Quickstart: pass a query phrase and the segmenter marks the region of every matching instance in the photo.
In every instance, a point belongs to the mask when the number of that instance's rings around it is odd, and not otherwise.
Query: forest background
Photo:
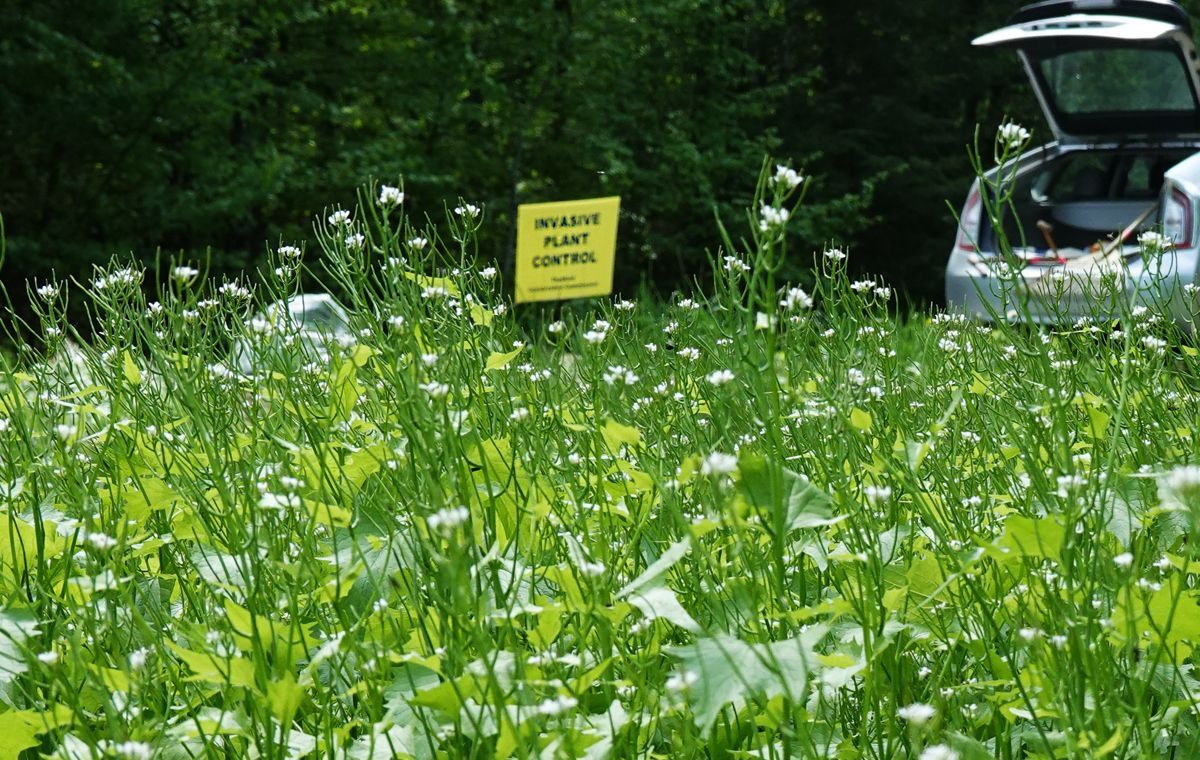
[[[757,170],[765,154],[789,161],[813,178],[792,247],[793,276],[802,276],[812,251],[828,243],[850,248],[854,270],[882,274],[910,304],[938,300],[955,219],[972,175],[965,151],[980,123],[986,140],[1005,115],[1035,129],[1035,142],[1051,140],[1013,54],[970,48],[972,37],[1003,24],[1020,3],[971,0],[524,0],[463,2],[441,0],[7,0],[0,31],[0,210],[7,226],[8,260],[0,278],[18,299],[29,278],[80,276],[115,255],[199,260],[219,275],[255,266],[268,245],[312,239],[312,219],[327,206],[353,204],[355,188],[370,178],[392,183],[402,175],[410,213],[437,217],[461,196],[486,208],[480,255],[509,265],[519,203],[610,195],[623,197],[616,286],[628,294],[643,284],[665,293],[707,270],[705,253],[717,240],[714,212],[735,225],[750,202]]]

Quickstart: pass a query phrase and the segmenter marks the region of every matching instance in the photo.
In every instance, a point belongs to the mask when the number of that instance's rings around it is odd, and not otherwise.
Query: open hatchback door
[[[1160,142],[1200,139],[1200,91],[1191,26],[1187,13],[1172,0],[1050,0],[1023,7],[1010,18],[1010,25],[977,38],[973,45],[1014,48],[1023,62],[1050,126],[1061,144],[1125,143],[1136,141]]]

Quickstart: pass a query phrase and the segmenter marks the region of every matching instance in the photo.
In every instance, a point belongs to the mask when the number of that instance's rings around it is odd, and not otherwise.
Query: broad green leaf
[[[674,591],[668,588],[659,586],[652,588],[635,591],[628,598],[629,603],[638,608],[647,619],[653,619],[662,618],[692,633],[700,633],[702,629],[699,625],[680,604]]]
[[[302,658],[311,647],[313,643],[310,637],[305,634],[301,626],[294,626],[273,620],[262,614],[255,614],[230,599],[225,599],[224,608],[231,627],[234,642],[242,652],[252,653],[261,649],[277,657],[283,657],[288,664]]]
[[[662,585],[663,577],[670,568],[689,551],[691,544],[688,539],[683,539],[670,546],[642,573],[618,592],[617,597],[623,598],[634,592],[656,586]]]
[[[356,368],[361,368],[368,362],[371,357],[375,355],[377,351],[369,346],[358,344],[355,348],[351,356],[351,360]]]
[[[12,573],[33,572],[33,568],[38,564],[38,530],[34,525],[8,512],[0,512],[0,573],[4,573],[0,579],[0,583],[8,580]],[[52,559],[65,549],[66,540],[57,534],[55,524],[46,520],[42,525],[42,562]]]
[[[872,426],[872,417],[870,413],[859,408],[855,407],[851,412],[850,417],[850,422],[853,427],[858,430],[863,431],[869,430]]]
[[[1156,591],[1148,591],[1131,584],[1119,591],[1112,618],[1112,633],[1119,640],[1130,642],[1153,642],[1165,647],[1177,663],[1182,663],[1191,653],[1200,639],[1200,607],[1197,603],[1195,592],[1181,587],[1181,576],[1173,575]]]
[[[728,703],[737,711],[753,697],[761,695],[768,699],[785,694],[801,704],[806,697],[809,672],[817,665],[814,645],[825,633],[825,626],[814,626],[797,638],[762,644],[751,644],[724,634],[698,640],[694,645],[669,648],[668,653],[681,660],[680,673],[690,683],[688,699],[697,726],[706,736],[719,712]]]
[[[996,549],[1002,557],[1015,558],[1023,557],[1048,558],[1060,561],[1066,532],[1062,525],[1052,516],[1037,518],[1013,515],[1006,520],[1003,534],[996,544]]]
[[[641,442],[641,434],[636,428],[620,423],[610,418],[605,423],[601,431],[604,439],[610,450],[616,451],[623,445],[635,447]]]
[[[39,729],[30,717],[37,714],[26,711],[17,711],[12,710],[0,714],[0,760],[17,760],[23,751],[39,744],[37,734],[49,729]]]
[[[272,715],[283,725],[290,725],[293,717],[303,701],[305,690],[296,681],[291,673],[286,673],[280,678],[276,678],[269,683],[267,689],[267,701]]]
[[[423,288],[436,288],[444,290],[450,297],[457,297],[460,292],[454,280],[444,277],[430,276],[409,271],[404,271],[403,274],[405,278],[416,283]]]
[[[251,661],[235,656],[226,658],[211,654],[194,652],[168,641],[167,645],[195,674],[188,679],[218,685],[229,685],[255,690],[255,666]]]
[[[744,456],[739,462],[738,490],[750,506],[770,516],[779,514],[785,531],[826,526],[839,522],[845,518],[832,515],[832,500],[827,494],[814,486],[802,475],[758,456]]]
[[[490,354],[485,363],[485,371],[491,371],[503,369],[514,359],[521,353],[522,349],[518,348],[510,352],[504,353],[494,352]]]
[[[388,760],[410,758],[414,757],[413,726],[391,726],[381,731],[378,724],[370,733],[356,740],[345,755],[348,760]]]
[[[131,354],[128,350],[123,353],[123,372],[126,380],[132,384],[137,385],[141,383],[142,379],[142,374]]]

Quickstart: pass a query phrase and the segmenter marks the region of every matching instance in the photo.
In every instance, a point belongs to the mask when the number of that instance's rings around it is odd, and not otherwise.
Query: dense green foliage
[[[933,760],[1195,757],[1200,750],[1198,658],[1200,489],[1197,356],[1148,291],[1130,299],[1116,269],[1101,294],[1123,326],[1087,318],[1056,334],[938,314],[899,323],[888,312],[895,293],[883,282],[847,278],[845,254],[832,248],[817,257],[811,293],[777,280],[789,252],[781,208],[794,212],[799,190],[786,170],[761,177],[746,238],[712,272],[711,297],[648,306],[620,299],[527,333],[514,321],[497,272],[472,256],[480,218],[450,213],[441,236],[408,218],[390,190],[364,194],[364,205],[318,218],[319,274],[346,293],[345,324],[335,333],[265,306],[294,293],[305,273],[298,248],[273,250],[271,276],[255,289],[179,267],[149,302],[138,267],[109,267],[85,284],[43,284],[35,295],[44,345],[0,366],[0,759],[365,758],[852,758]],[[97,323],[96,340],[73,349],[63,305],[84,299]],[[1022,309],[1041,294],[1011,290]],[[1187,318],[1200,316],[1193,287]]]
[[[627,292],[644,278],[666,291],[700,273],[713,230],[712,206],[734,222],[750,196],[752,171],[766,151],[788,156],[815,178],[818,201],[802,213],[794,232],[806,251],[831,241],[854,246],[856,269],[882,272],[920,297],[935,296],[954,223],[944,201],[960,202],[970,175],[962,153],[976,122],[995,124],[1005,111],[1033,124],[1032,105],[1012,55],[970,49],[970,37],[1002,22],[1012,9],[1003,3],[794,0],[673,0],[490,2],[335,0],[236,2],[229,0],[9,0],[0,31],[0,210],[8,223],[11,247],[3,281],[18,292],[27,276],[84,274],[114,253],[152,261],[156,250],[197,256],[210,247],[215,271],[233,271],[262,259],[262,240],[312,240],[309,219],[331,200],[349,201],[359,182],[404,176],[410,207],[436,215],[460,192],[485,205],[490,221],[480,242],[485,253],[503,263],[513,247],[513,212],[517,203],[612,194],[624,197],[618,282]]]

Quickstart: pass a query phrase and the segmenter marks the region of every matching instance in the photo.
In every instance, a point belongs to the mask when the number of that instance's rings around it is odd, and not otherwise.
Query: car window
[[[1196,107],[1187,72],[1177,52],[1164,49],[1108,48],[1064,52],[1042,59],[1039,63],[1041,74],[1054,100],[1057,110],[1070,114],[1091,114],[1109,112],[1193,111]]]
[[[1055,200],[1092,200],[1108,197],[1108,179],[1112,156],[1103,154],[1081,154],[1075,156],[1065,164],[1051,182],[1047,192],[1049,198]]]

